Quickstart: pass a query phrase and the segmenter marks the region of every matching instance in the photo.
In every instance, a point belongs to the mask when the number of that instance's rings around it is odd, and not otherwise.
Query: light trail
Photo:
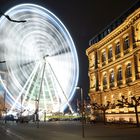
[[[31,110],[35,110],[34,100],[39,94],[39,89],[41,82],[41,78],[40,74],[42,70],[41,66],[43,65],[42,59],[47,53],[48,55],[47,60],[51,66],[51,69],[48,64],[45,70],[45,74],[42,83],[42,90],[40,102],[41,105],[40,110],[50,110],[53,112],[62,111],[68,106],[72,109],[69,103],[73,96],[75,92],[75,88],[77,85],[79,73],[79,67],[77,54],[75,46],[73,41],[68,31],[62,22],[53,13],[46,9],[38,5],[32,4],[21,4],[13,7],[4,14],[9,15],[11,19],[15,19],[18,21],[22,20],[26,20],[28,22],[17,24],[10,22],[4,17],[0,17],[0,38],[2,38],[0,48],[2,50],[0,54],[5,62],[6,60],[6,71],[8,71],[9,81],[8,85],[4,86],[8,94],[11,99],[12,103],[10,111],[16,108],[20,108],[20,103],[19,99],[21,98],[22,94],[26,94],[23,98],[23,107],[28,108]],[[53,106],[53,110],[49,109],[49,106]],[[28,96],[29,96],[28,101],[25,101]]]

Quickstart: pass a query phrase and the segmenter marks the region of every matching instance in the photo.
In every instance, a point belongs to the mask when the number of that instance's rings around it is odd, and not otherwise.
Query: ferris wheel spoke
[[[54,76],[54,74],[53,76],[50,68],[48,68],[49,76],[47,77],[51,79],[50,80],[52,84],[52,87],[54,88],[52,88],[54,92],[54,96],[56,97],[57,101],[58,105],[59,103],[58,110],[59,112],[60,110],[61,102],[61,98],[59,94],[60,90],[59,92],[58,88],[56,88],[57,82]],[[45,78],[46,84],[48,80],[47,80],[45,76]],[[49,87],[48,88],[49,90]]]
[[[44,110],[47,110],[47,104],[45,92],[45,84],[44,86],[45,82],[43,80],[42,90],[43,96],[44,106]]]
[[[55,78],[62,92],[68,106],[72,113],[73,113],[73,110],[70,104],[69,103],[68,97],[66,95],[57,77],[51,66],[49,62],[47,61],[48,64],[51,70],[51,71]]]
[[[59,98],[60,100],[60,95],[57,93],[59,93],[56,87],[56,81],[53,75],[50,74],[50,78],[52,85],[55,95],[56,98],[58,103],[59,103],[59,105],[60,107],[60,103],[59,100],[60,102]],[[51,73],[51,72],[49,68],[49,73]],[[46,78],[45,76],[45,80],[47,81]]]
[[[49,86],[48,81],[45,76],[45,82],[47,89],[48,95],[49,93],[50,100],[53,106],[54,106],[54,103],[52,94],[50,90],[50,86]]]
[[[25,62],[27,63],[20,64],[20,67],[28,67],[26,66],[34,64],[38,61],[31,61],[29,62]]]

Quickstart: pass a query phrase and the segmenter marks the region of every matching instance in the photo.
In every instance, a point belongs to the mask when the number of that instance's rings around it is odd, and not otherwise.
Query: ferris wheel
[[[63,111],[68,105],[72,112],[72,109],[69,102],[72,98],[78,81],[79,71],[79,67],[77,54],[75,46],[71,37],[65,26],[63,24],[55,15],[48,10],[40,6],[33,4],[20,4],[10,9],[6,13],[10,17],[14,19],[21,20],[25,19],[28,22],[20,23],[16,23],[10,22],[5,18],[1,16],[0,23],[0,36],[1,40],[0,45],[0,53],[3,59],[6,63],[5,71],[7,71],[8,75],[7,81],[6,85],[1,78],[1,81],[7,93],[8,102],[12,105],[10,111],[16,109],[20,109],[22,105],[22,107],[33,112],[38,104],[40,111],[53,112]]]

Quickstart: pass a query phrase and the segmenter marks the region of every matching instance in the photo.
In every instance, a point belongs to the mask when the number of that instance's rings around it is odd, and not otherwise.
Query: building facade
[[[99,34],[90,40],[89,45],[91,46],[85,51],[88,57],[89,63],[89,71],[88,73],[90,81],[90,86],[89,95],[92,103],[107,104],[107,100],[113,104],[117,104],[117,101],[121,99],[122,96],[125,96],[130,101],[132,96],[140,97],[140,9],[137,5],[119,18],[117,19]],[[123,108],[115,107],[117,108],[107,110],[107,118],[108,120],[112,119],[116,119],[123,118],[127,120],[133,119],[135,122],[134,113],[134,108],[126,108],[128,107]],[[140,107],[138,107],[138,111],[140,112]]]

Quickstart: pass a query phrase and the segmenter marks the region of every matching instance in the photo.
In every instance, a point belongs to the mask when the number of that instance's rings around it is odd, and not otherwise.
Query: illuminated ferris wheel
[[[75,88],[77,84],[79,72],[77,53],[72,39],[69,33],[65,27],[59,19],[52,13],[46,9],[40,6],[32,4],[22,4],[14,7],[5,13],[11,17],[11,18],[19,20],[25,19],[28,22],[22,23],[16,23],[10,22],[5,18],[1,16],[0,23],[0,36],[1,40],[0,45],[1,55],[6,62],[6,68],[5,68],[8,73],[8,80],[6,86],[2,80],[1,81],[7,92],[8,101],[11,105],[11,110],[18,109],[22,107],[27,110],[34,111],[37,105],[35,101],[38,103],[40,111],[55,112],[64,110],[68,105],[72,111],[72,109],[69,102],[72,98],[74,94]]]

